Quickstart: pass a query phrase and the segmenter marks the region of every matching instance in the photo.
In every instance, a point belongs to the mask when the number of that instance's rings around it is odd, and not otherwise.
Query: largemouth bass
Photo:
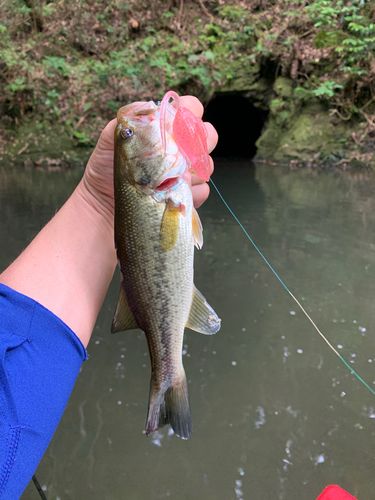
[[[209,335],[217,332],[220,327],[220,320],[193,283],[193,265],[194,245],[200,248],[203,243],[202,226],[192,201],[191,180],[186,159],[181,153],[173,137],[173,123],[175,112],[170,103],[162,118],[166,145],[162,143],[160,124],[160,107],[151,101],[147,103],[133,103],[118,110],[114,144],[115,239],[121,278],[120,293],[112,325],[112,332],[140,328],[145,332],[150,353],[152,370],[146,433],[149,434],[169,423],[177,436],[186,439],[192,436],[192,423],[186,378],[182,360],[184,327]]]

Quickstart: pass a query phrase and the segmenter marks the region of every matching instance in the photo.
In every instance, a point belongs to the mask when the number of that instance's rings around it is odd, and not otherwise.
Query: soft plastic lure
[[[207,133],[203,121],[197,117],[189,110],[180,104],[180,99],[177,93],[173,91],[169,91],[164,96],[161,103],[160,114],[160,125],[163,149],[165,154],[167,148],[166,127],[166,113],[170,112],[174,114],[173,126],[173,137],[179,149],[187,161],[189,166],[190,173],[197,176],[206,181],[210,180],[210,166],[207,145]],[[169,103],[170,99],[173,99],[173,103]]]

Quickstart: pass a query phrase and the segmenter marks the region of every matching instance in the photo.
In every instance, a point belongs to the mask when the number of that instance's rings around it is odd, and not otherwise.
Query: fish
[[[190,170],[194,167],[175,139],[173,129],[178,109],[175,103],[169,103],[169,97],[157,105],[152,101],[126,105],[118,110],[114,141],[115,244],[121,276],[120,292],[111,327],[112,333],[140,328],[146,335],[151,361],[151,375],[148,412],[146,426],[147,436],[169,423],[177,436],[186,439],[191,437],[193,428],[186,376],[182,361],[182,352],[185,327],[207,335],[215,334],[220,328],[221,321],[203,296],[194,285],[194,245],[200,249],[203,244],[202,225],[197,212],[193,205]],[[184,124],[176,122],[180,129]]]

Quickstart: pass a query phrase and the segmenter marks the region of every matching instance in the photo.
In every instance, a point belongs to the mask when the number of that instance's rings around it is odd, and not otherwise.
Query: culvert
[[[264,113],[255,107],[247,98],[240,94],[236,93],[216,93],[206,106],[203,119],[212,123],[216,129],[219,135],[219,141],[217,146],[211,156],[219,157],[253,158],[256,153],[256,148],[255,143],[260,136],[264,125]]]

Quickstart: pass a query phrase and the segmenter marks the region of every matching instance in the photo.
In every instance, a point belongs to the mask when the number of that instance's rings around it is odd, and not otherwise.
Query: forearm
[[[0,276],[0,282],[36,300],[65,322],[77,335],[85,346],[87,346],[116,265],[113,231],[112,205],[110,201],[98,211],[96,202],[82,180],[72,195],[56,215],[42,230],[25,250]]]

